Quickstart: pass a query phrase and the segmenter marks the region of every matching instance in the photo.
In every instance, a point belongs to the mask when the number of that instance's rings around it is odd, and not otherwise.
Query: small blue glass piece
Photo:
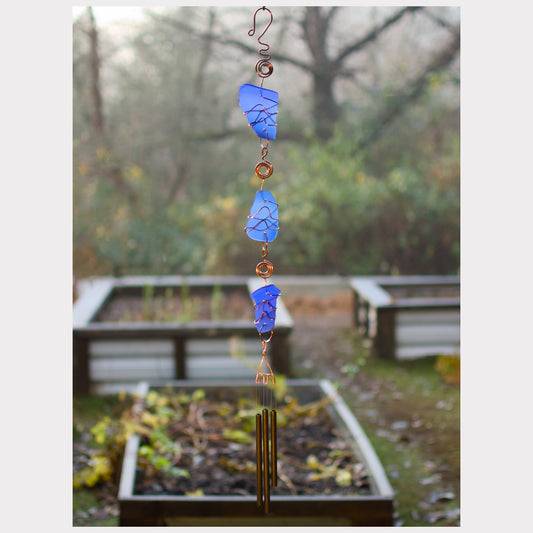
[[[247,117],[249,124],[257,135],[261,138],[271,140],[276,139],[276,119],[278,108],[279,96],[277,92],[253,85],[249,84],[242,84],[239,90],[239,105]]]
[[[253,240],[265,242],[272,242],[276,237],[279,229],[278,206],[273,195],[268,191],[264,190],[257,192],[253,203],[251,207],[250,212],[245,230],[248,236]]]
[[[260,334],[270,331],[274,328],[274,326],[276,315],[276,309],[277,299],[281,291],[274,285],[270,284],[262,287],[254,291],[251,295],[251,297],[255,304],[255,319],[254,324]]]

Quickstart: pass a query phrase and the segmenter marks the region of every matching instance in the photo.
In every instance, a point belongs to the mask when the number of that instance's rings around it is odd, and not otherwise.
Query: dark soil
[[[190,477],[166,475],[153,469],[145,461],[137,471],[135,494],[159,494],[184,495],[192,493],[210,495],[256,495],[256,467],[253,441],[240,442],[241,437],[251,435],[238,420],[237,412],[233,412],[234,405],[214,405],[210,407],[204,400],[201,405],[201,427],[195,428],[195,418],[186,413],[179,417],[184,424],[178,422],[167,429],[168,435],[172,441],[181,443],[180,457],[176,464],[187,472],[195,472]],[[284,407],[277,406],[278,417],[283,421],[278,432],[278,483],[275,490],[276,495],[317,495],[334,493],[340,495],[371,494],[365,467],[354,457],[353,453],[332,422],[325,405],[318,409],[299,405],[296,413],[294,403]],[[228,432],[235,431],[236,439],[232,439]],[[224,411],[224,418],[219,414]]]
[[[163,293],[146,295],[138,294],[118,294],[110,299],[96,317],[95,322],[144,322],[148,321],[163,322],[214,321],[253,320],[253,303],[246,291],[234,290],[217,290],[205,291],[192,290],[186,294],[182,294],[179,288],[175,290],[169,289]]]

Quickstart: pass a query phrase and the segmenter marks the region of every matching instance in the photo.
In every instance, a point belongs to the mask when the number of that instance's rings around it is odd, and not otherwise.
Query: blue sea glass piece
[[[254,324],[260,334],[270,331],[274,328],[274,326],[276,315],[276,309],[277,299],[281,291],[274,285],[270,284],[262,287],[254,291],[251,295],[251,297],[255,304],[255,319]]]
[[[253,85],[249,84],[242,84],[239,90],[239,105],[247,117],[249,124],[257,135],[261,138],[271,140],[276,139],[276,119],[278,108],[279,96],[277,92]]]
[[[278,206],[273,195],[268,191],[264,190],[257,192],[249,214],[245,230],[248,236],[253,240],[265,242],[272,242],[276,237],[279,229]]]

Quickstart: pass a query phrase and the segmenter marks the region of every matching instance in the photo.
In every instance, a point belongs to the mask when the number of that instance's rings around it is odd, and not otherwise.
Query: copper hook
[[[256,41],[263,47],[258,52],[262,58],[256,64],[256,73],[262,80],[272,74],[273,70],[273,64],[270,62],[271,56],[267,53],[270,48],[268,44],[261,41],[261,39],[265,34],[272,23],[273,19],[273,14],[269,9],[264,6],[255,11],[253,19],[253,28],[248,31],[248,36],[253,36],[256,31],[256,16],[259,11],[266,10],[270,15],[270,21]]]
[[[253,21],[253,28],[248,31],[248,35],[252,37],[255,33],[256,29],[256,16],[259,11],[264,10],[268,11],[270,15],[270,21],[268,25],[266,27],[263,32],[258,38],[258,42],[262,45],[267,46],[267,48],[265,51],[269,49],[269,47],[266,43],[262,43],[260,40],[265,34],[268,29],[272,23],[273,19],[273,15],[271,11],[267,8],[264,6],[262,7],[257,9],[254,14]]]

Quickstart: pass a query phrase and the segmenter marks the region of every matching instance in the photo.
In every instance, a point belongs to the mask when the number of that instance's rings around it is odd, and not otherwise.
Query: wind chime
[[[280,291],[275,285],[267,283],[274,270],[273,264],[267,259],[269,244],[276,238],[279,227],[278,220],[278,205],[273,195],[264,188],[264,182],[273,174],[273,164],[267,160],[270,141],[276,138],[276,121],[279,98],[277,92],[263,88],[264,79],[272,75],[273,67],[268,52],[270,45],[260,41],[272,23],[273,15],[269,9],[263,7],[256,10],[253,19],[253,27],[247,34],[252,37],[256,32],[256,16],[259,11],[266,11],[270,16],[270,21],[256,41],[263,47],[258,50],[260,58],[256,64],[255,71],[260,80],[260,85],[243,84],[239,90],[239,104],[248,120],[249,125],[260,139],[261,159],[255,166],[255,174],[261,181],[260,189],[256,194],[248,218],[245,231],[249,238],[262,243],[261,260],[256,267],[256,273],[266,284],[250,294],[254,304],[255,318],[254,322],[262,344],[262,354],[255,380],[257,385],[262,388],[260,412],[256,413],[256,460],[257,482],[257,506],[263,507],[265,514],[269,512],[270,500],[270,488],[277,485],[277,424],[276,411],[272,406],[272,396],[268,397],[263,391],[275,383],[275,376],[267,356],[268,344],[272,338],[276,313],[276,304]]]

